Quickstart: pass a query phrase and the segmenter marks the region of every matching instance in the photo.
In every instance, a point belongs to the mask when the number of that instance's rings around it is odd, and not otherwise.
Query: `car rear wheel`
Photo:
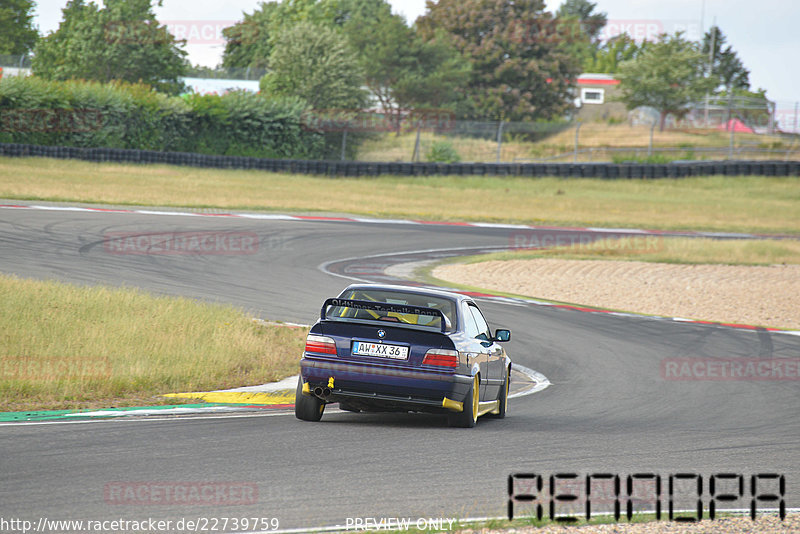
[[[315,396],[305,395],[302,392],[303,382],[302,377],[299,377],[296,391],[295,408],[295,414],[298,419],[302,420],[315,422],[320,420],[324,411],[325,403],[320,399]]]
[[[452,427],[471,428],[476,425],[479,406],[479,377],[477,374],[473,379],[465,399],[462,412],[448,414],[448,424]]]
[[[498,400],[499,404],[498,413],[494,413],[490,414],[490,417],[497,418],[503,418],[506,416],[508,403],[508,397],[510,382],[510,369],[507,373],[499,395]]]

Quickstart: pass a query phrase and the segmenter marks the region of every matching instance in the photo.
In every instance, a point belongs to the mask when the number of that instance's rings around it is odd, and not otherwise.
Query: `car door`
[[[470,304],[470,310],[475,320],[478,329],[480,333],[477,337],[481,340],[481,346],[486,355],[486,365],[487,371],[485,376],[485,400],[493,400],[498,398],[504,378],[505,370],[505,353],[503,348],[497,343],[492,341],[493,337],[491,330],[480,309],[475,304]]]
[[[481,401],[489,399],[487,391],[488,380],[490,375],[489,362],[489,348],[492,343],[486,343],[489,338],[487,332],[488,327],[484,321],[480,322],[476,319],[482,316],[476,306],[471,303],[465,303],[464,308],[464,313],[466,328],[465,330],[469,339],[470,363],[478,363],[480,370],[481,379],[479,396]]]

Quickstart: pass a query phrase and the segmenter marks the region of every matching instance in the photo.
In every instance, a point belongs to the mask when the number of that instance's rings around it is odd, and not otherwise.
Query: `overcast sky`
[[[750,80],[754,89],[765,88],[769,98],[779,102],[779,108],[792,106],[800,99],[800,0],[763,0],[757,3],[750,0],[595,0],[598,11],[607,13],[609,23],[607,30],[613,34],[623,30],[644,37],[658,31],[685,30],[690,38],[700,38],[703,28],[707,29],[715,20],[751,73]],[[259,4],[259,0],[226,0],[219,2],[199,2],[195,0],[163,0],[163,6],[156,9],[157,17],[177,34],[188,39],[187,49],[191,63],[212,66],[219,64],[223,48],[219,34],[221,28],[241,19],[243,12],[252,12]],[[35,23],[44,34],[56,29],[61,19],[61,11],[67,0],[38,0]],[[389,0],[395,10],[412,22],[425,11],[425,0]],[[546,0],[549,10],[556,10],[563,0]]]

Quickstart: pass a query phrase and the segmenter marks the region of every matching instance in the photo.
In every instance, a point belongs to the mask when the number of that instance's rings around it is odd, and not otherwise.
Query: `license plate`
[[[393,345],[378,343],[374,343],[354,341],[352,351],[354,355],[381,357],[400,360],[407,360],[408,356],[408,347]]]

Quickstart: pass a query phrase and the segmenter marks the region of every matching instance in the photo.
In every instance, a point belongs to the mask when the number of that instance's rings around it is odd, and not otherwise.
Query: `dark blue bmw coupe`
[[[322,306],[319,320],[310,330],[301,362],[301,372],[297,387],[295,409],[297,418],[308,421],[320,421],[326,404],[338,402],[341,409],[352,411],[415,411],[447,414],[450,426],[473,427],[480,415],[488,414],[502,418],[506,414],[510,379],[511,361],[499,343],[510,341],[511,331],[499,328],[493,335],[482,313],[471,297],[443,291],[386,285],[355,284],[348,287],[337,297],[327,299]]]

